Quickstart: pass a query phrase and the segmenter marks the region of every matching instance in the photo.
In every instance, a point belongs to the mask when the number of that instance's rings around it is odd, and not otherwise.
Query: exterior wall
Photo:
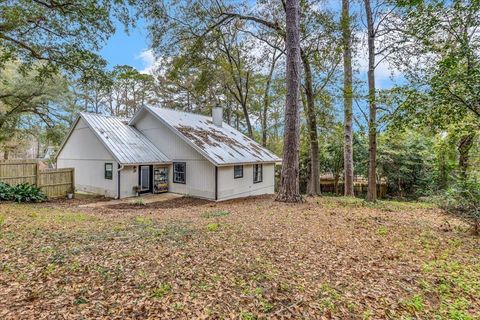
[[[263,164],[263,181],[258,183],[253,183],[253,165],[243,165],[243,178],[234,179],[234,166],[218,167],[218,200],[225,200],[234,198],[265,194],[274,194],[274,164]]]
[[[138,179],[139,175],[137,166],[125,166],[120,172],[120,197],[122,198],[135,196],[136,195],[133,189],[133,187],[138,185]]]
[[[192,147],[168,128],[152,115],[146,111],[142,113],[134,126],[143,134],[161,151],[173,162],[186,162],[186,184],[173,183],[173,164],[169,170],[169,191],[176,193],[189,195],[209,199],[215,199],[215,166]]]
[[[89,192],[110,197],[117,197],[117,163],[100,141],[82,119],[80,119],[62,150],[57,159],[57,167],[62,168],[75,167],[75,190]],[[112,163],[114,168],[112,180],[104,179],[104,172],[105,163]]]

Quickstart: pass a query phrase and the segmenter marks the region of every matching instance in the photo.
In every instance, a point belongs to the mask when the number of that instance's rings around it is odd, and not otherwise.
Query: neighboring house
[[[223,200],[262,194],[270,194],[274,192],[274,167],[281,159],[254,141],[222,121],[223,113],[221,107],[214,108],[212,117],[155,107],[143,107],[129,120],[115,117],[86,113],[81,113],[61,146],[56,156],[58,168],[71,167],[75,168],[75,189],[116,198],[130,197],[140,193],[150,193],[171,192],[214,200]]]

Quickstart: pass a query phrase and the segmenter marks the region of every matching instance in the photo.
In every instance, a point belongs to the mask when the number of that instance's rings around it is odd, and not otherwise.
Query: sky
[[[116,32],[108,41],[100,53],[108,62],[110,68],[116,65],[129,65],[144,73],[150,73],[154,68],[156,61],[153,51],[149,49],[148,31],[145,22],[140,20],[137,24],[136,28],[130,30],[127,35],[122,25],[118,23]],[[394,71],[392,76],[392,72],[387,63],[381,63],[376,70],[376,84],[379,89],[385,89],[390,88],[396,83],[401,82],[402,78],[400,74]],[[366,80],[367,64],[367,50],[364,44],[359,49],[357,61],[357,65],[359,72],[358,77],[362,80]]]
[[[149,48],[148,33],[144,21],[137,21],[137,28],[130,30],[128,34],[124,31],[124,28],[118,23],[116,27],[117,31],[107,42],[106,44],[100,52],[100,55],[107,60],[110,69],[111,68],[116,65],[129,65],[144,73],[150,71],[155,61],[153,53]]]

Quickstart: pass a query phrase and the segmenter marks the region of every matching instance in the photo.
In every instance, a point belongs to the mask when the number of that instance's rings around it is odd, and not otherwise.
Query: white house
[[[270,194],[274,192],[274,167],[281,159],[254,141],[222,121],[222,109],[218,107],[213,109],[213,118],[159,107],[143,107],[130,120],[114,117],[81,112],[56,155],[58,168],[71,167],[75,168],[75,189],[116,198],[126,198],[141,193],[173,192],[213,200],[223,200],[261,194]]]

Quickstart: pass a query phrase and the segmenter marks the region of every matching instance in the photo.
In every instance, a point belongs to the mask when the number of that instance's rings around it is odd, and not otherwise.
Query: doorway
[[[143,166],[139,166],[139,183],[140,189],[139,193],[143,194],[144,193],[152,193],[153,189],[152,168],[152,166],[148,165],[141,165]]]

